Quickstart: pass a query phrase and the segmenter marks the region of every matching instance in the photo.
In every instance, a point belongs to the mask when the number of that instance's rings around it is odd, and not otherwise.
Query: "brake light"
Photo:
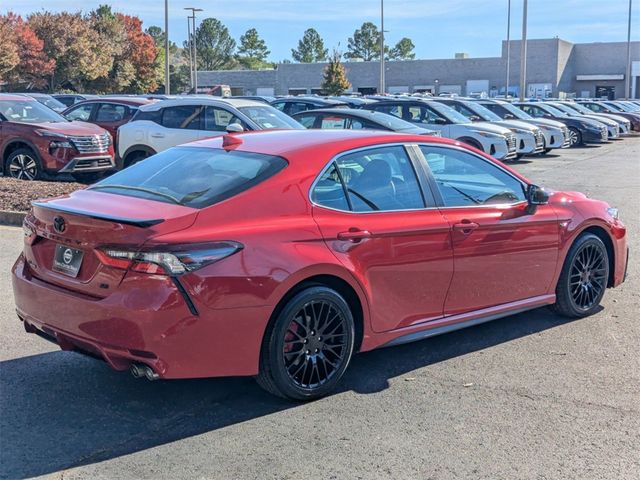
[[[35,241],[37,237],[37,233],[36,232],[30,225],[25,222],[23,222],[23,230],[25,243],[28,245],[32,245]]]
[[[241,250],[244,246],[238,242],[228,241],[222,241],[214,243],[173,246],[167,246],[167,250],[157,251],[139,251],[135,252],[114,247],[106,247],[96,251],[101,263],[116,268],[125,270],[129,269],[133,271],[150,274],[166,274],[174,276],[193,271],[221,260]]]

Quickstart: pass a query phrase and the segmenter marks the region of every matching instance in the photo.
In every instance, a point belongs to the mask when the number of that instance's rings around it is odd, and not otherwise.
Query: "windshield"
[[[101,190],[109,193],[142,198],[157,201],[182,205],[194,208],[203,208],[230,198],[266,180],[287,166],[287,162],[281,157],[263,154],[197,147],[174,147],[152,156],[109,177],[89,188],[93,190]]]
[[[415,130],[416,126],[413,124],[392,115],[380,112],[375,112],[369,117],[363,116],[364,119],[370,118],[371,120],[376,122],[383,126],[388,128],[393,131],[410,130],[408,129]]]
[[[592,111],[580,104],[574,103],[570,103],[572,104],[564,104],[568,107],[574,110],[583,114],[593,114],[593,111]]]
[[[490,121],[502,121],[502,119],[496,114],[488,109],[484,106],[478,103],[470,102],[465,102],[464,105],[471,109],[485,120]]]
[[[499,105],[517,118],[520,119],[526,120],[530,120],[535,118],[530,115],[522,110],[509,103],[499,103]]]
[[[7,121],[23,123],[47,123],[68,122],[65,118],[49,108],[34,100],[10,100],[0,101],[0,113]]]
[[[467,124],[472,123],[470,119],[463,115],[458,112],[452,108],[440,103],[433,101],[428,101],[428,105],[443,116],[449,121],[456,124]]]
[[[564,104],[555,103],[551,105],[555,108],[569,115],[573,116],[577,113],[572,109],[568,106]]]
[[[63,103],[52,97],[44,96],[37,96],[39,97],[34,97],[38,102],[52,109],[66,109],[66,107]]]
[[[604,102],[607,107],[610,107],[610,109],[620,112],[623,112],[628,111],[620,105],[607,102]]]
[[[239,107],[238,109],[256,123],[263,129],[300,129],[304,128],[301,124],[282,112],[268,105],[260,106]]]
[[[566,113],[548,104],[543,104],[545,105],[540,105],[541,108],[556,117],[562,118],[566,118],[570,116],[566,114]]]

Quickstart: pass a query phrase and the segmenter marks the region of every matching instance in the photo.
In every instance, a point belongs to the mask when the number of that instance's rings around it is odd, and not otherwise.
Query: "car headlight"
[[[533,132],[529,130],[519,128],[515,128],[509,127],[509,129],[519,134],[525,134],[523,135],[529,134],[533,135]]]
[[[49,131],[45,130],[36,130],[35,133],[43,137],[52,138],[58,140],[65,140],[69,138],[66,135],[59,133]]]
[[[495,139],[504,138],[504,136],[502,135],[492,133],[488,132],[473,130],[473,133],[483,137]]]
[[[619,212],[618,208],[610,207],[607,208],[607,213],[615,220],[619,220]]]

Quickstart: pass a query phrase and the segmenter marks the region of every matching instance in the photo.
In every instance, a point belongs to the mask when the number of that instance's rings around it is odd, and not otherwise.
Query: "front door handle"
[[[468,220],[463,220],[459,223],[457,223],[453,225],[453,227],[454,231],[458,231],[466,235],[470,234],[473,231],[479,227],[479,224],[475,222],[472,222]]]
[[[165,138],[165,135],[161,133],[155,133],[150,135],[153,138]]]
[[[371,238],[372,234],[368,231],[353,228],[348,231],[344,232],[337,233],[337,239],[345,241],[358,242],[364,239]]]

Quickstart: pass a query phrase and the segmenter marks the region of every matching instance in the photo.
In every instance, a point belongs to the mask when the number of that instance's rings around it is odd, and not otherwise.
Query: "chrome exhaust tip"
[[[138,378],[145,376],[145,373],[142,366],[137,364],[131,364],[130,369],[130,371],[133,377]]]
[[[142,364],[133,363],[130,367],[130,371],[134,378],[147,378],[147,380],[152,381],[159,379],[159,374],[156,373],[150,366]]]

